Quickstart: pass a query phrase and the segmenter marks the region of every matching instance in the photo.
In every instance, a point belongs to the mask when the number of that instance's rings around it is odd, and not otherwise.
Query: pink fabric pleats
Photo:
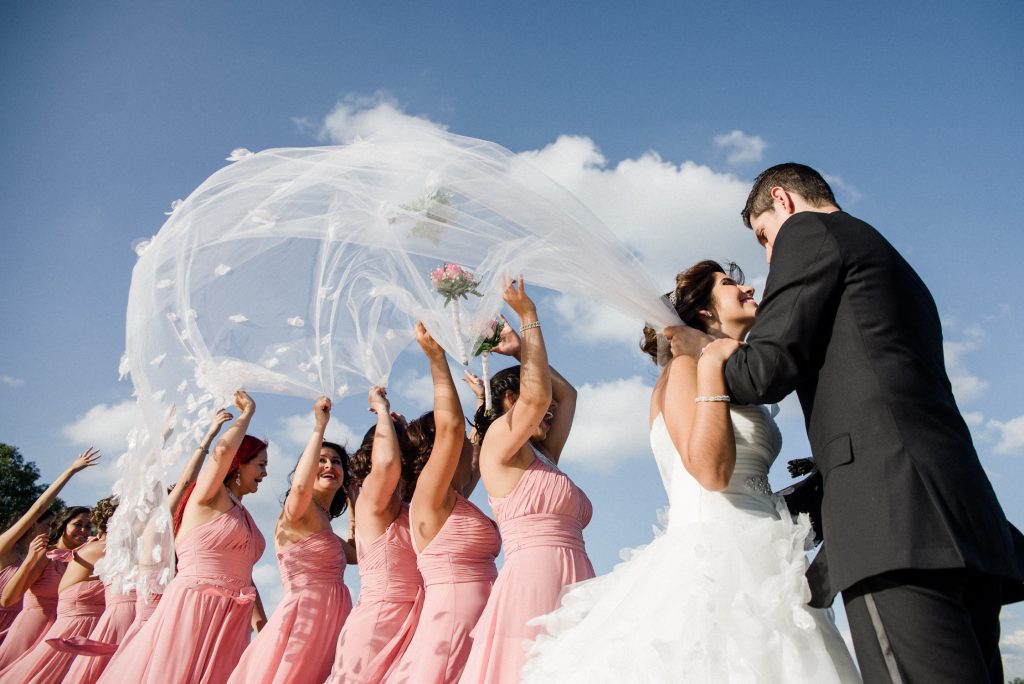
[[[346,563],[342,542],[330,528],[291,544],[277,555],[279,570],[286,593],[266,625],[248,647],[229,680],[232,684],[287,684],[322,683],[330,673],[338,636],[352,608],[351,595],[343,580]]]
[[[494,523],[475,506],[457,494],[456,503],[448,519],[436,536],[418,556],[418,566],[425,585],[425,597],[417,629],[406,651],[384,679],[390,684],[445,684],[458,681],[472,646],[471,632],[483,609],[497,573],[494,561],[500,550],[500,538]]]
[[[55,649],[51,643],[72,637],[80,637],[88,635],[96,624],[104,610],[104,594],[102,582],[96,579],[76,583],[60,593],[56,619],[40,641],[31,649],[0,672],[0,682],[18,682],[22,684],[57,684],[63,681],[77,654]]]
[[[22,601],[20,598],[16,603],[7,607],[0,607],[0,644],[2,644],[6,636],[7,631],[11,626],[22,608]],[[17,571],[19,565],[15,564],[6,567],[0,570],[0,592],[4,587]]]
[[[481,617],[473,632],[473,648],[460,681],[464,683],[494,684],[519,681],[528,645],[542,629],[526,623],[555,609],[564,586],[594,577],[594,571],[585,550],[582,531],[592,517],[592,506],[588,498],[569,478],[543,456],[538,455],[507,497],[489,499],[500,529],[505,553],[504,563]]]
[[[398,516],[379,537],[365,545],[357,529],[356,544],[359,561],[360,587],[359,598],[339,637],[336,655],[328,684],[375,684],[382,681],[387,671],[404,653],[414,634],[423,604],[424,588],[411,538],[408,506],[403,504]]]
[[[226,682],[249,642],[255,588],[252,583],[252,568],[264,551],[265,542],[250,515],[240,504],[190,532],[178,543],[178,573],[168,586],[152,616],[131,639],[123,651],[116,654],[98,681],[108,684],[145,683],[160,684],[219,684]]]
[[[25,593],[21,612],[17,616],[7,631],[6,637],[0,647],[0,670],[4,669],[17,659],[29,651],[46,633],[56,620],[57,599],[59,584],[68,563],[70,552],[59,559],[48,559],[47,565],[38,579]]]
[[[136,596],[134,591],[128,594],[114,594],[108,585],[105,590],[105,608],[97,623],[87,637],[73,637],[63,639],[63,648],[79,654],[68,671],[65,681],[77,684],[94,684],[106,667],[134,620],[136,611]]]

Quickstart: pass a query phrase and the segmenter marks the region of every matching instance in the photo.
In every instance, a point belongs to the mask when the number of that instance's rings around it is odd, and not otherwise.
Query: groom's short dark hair
[[[750,229],[751,219],[769,210],[772,206],[771,187],[781,187],[788,191],[801,195],[810,204],[816,207],[830,204],[839,207],[829,185],[817,171],[806,165],[790,162],[770,167],[757,176],[741,214],[744,224]]]

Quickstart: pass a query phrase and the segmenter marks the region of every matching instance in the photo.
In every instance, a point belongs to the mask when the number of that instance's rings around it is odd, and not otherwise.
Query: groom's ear
[[[773,203],[772,208],[776,208],[780,209],[783,215],[788,216],[795,213],[795,203],[794,198],[790,192],[781,186],[773,186],[770,191]]]

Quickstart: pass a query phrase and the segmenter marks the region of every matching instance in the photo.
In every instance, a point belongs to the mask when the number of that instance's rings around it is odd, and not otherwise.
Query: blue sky
[[[1024,178],[1023,6],[1015,2],[979,2],[952,8],[924,2],[766,5],[762,3],[645,3],[642,8],[606,3],[310,3],[7,3],[0,11],[0,141],[5,154],[0,169],[0,317],[0,440],[16,445],[51,478],[87,443],[100,442],[113,462],[132,387],[117,381],[134,241],[156,233],[172,200],[183,197],[223,164],[230,149],[328,144],[389,110],[426,118],[458,133],[485,138],[527,155],[586,202],[642,257],[667,290],[672,271],[705,257],[736,258],[758,285],[767,269],[737,216],[751,178],[766,165],[793,159],[814,165],[832,178],[844,207],[886,233],[928,283],[944,317],[948,366],[986,468],[1011,520],[1024,526],[1018,483],[1024,475],[1024,411],[1016,393],[1024,377],[1019,352],[1024,342],[1016,282],[1023,258],[1019,197]],[[639,419],[609,435],[607,416],[640,415],[654,371],[634,350],[637,324],[549,296],[541,302],[562,327],[548,331],[554,361],[585,395],[566,467],[590,493],[598,513],[586,536],[599,572],[613,566],[619,548],[645,542],[663,499]],[[307,401],[259,397],[256,429],[277,444],[276,476],[257,500],[262,528],[270,534],[281,482],[305,438]],[[391,377],[396,407],[414,413],[423,409],[422,369],[410,354]],[[1024,676],[1024,607],[1003,611],[1007,670]],[[83,504],[106,494],[115,474],[110,463],[69,484],[64,499]],[[782,460],[807,454],[797,407],[787,401],[780,419],[787,443]],[[359,399],[339,405],[335,419],[359,435],[368,424]],[[273,557],[261,561],[260,578],[272,593]],[[787,479],[777,468],[772,478],[780,487]]]

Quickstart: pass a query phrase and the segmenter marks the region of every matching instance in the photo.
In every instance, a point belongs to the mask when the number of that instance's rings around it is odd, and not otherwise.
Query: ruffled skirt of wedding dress
[[[568,587],[559,608],[536,621],[546,629],[530,647],[530,657],[523,672],[523,682],[545,683],[656,682],[830,684],[862,681],[848,651],[831,618],[831,612],[807,607],[810,596],[805,577],[805,542],[810,528],[805,515],[794,524],[787,512],[781,519],[738,511],[727,521],[688,522],[670,526],[648,545],[623,552],[624,560],[608,574]]]

